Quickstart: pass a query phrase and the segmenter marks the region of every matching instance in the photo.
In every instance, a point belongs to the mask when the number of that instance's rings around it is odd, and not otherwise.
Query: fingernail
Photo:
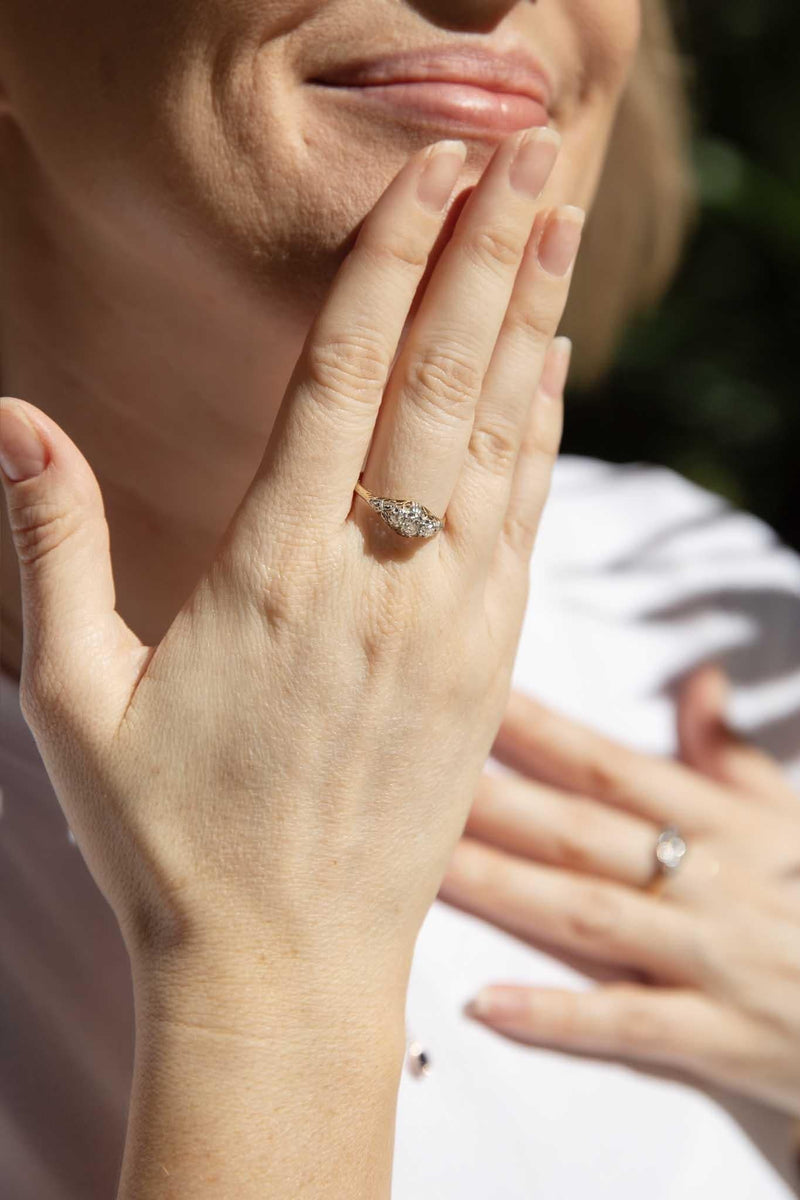
[[[524,1019],[529,1012],[529,991],[526,987],[494,986],[481,989],[464,1007],[465,1015],[494,1021],[511,1023]]]
[[[462,140],[436,142],[430,149],[418,180],[417,195],[420,202],[433,211],[439,212],[443,210],[452,194],[466,157],[466,145]]]
[[[41,473],[45,466],[47,458],[46,451],[37,431],[24,413],[20,406],[4,399],[0,403],[0,467],[9,482],[19,482],[35,477]]]
[[[561,138],[557,131],[546,126],[529,129],[521,141],[509,168],[509,178],[513,189],[536,199],[541,193],[554,165],[561,143]]]
[[[726,703],[730,696],[730,681],[726,671],[720,662],[714,661],[711,665],[711,669],[713,677],[713,686],[717,700],[722,706]]]
[[[490,1004],[488,1003],[487,990],[484,989],[471,999],[464,1005],[463,1010],[464,1015],[475,1018],[481,1018],[486,1016],[490,1010]]]
[[[541,238],[538,250],[539,261],[544,269],[552,275],[562,277],[568,273],[576,258],[580,243],[586,214],[582,208],[574,206],[560,206],[549,218]]]
[[[572,340],[564,335],[553,340],[547,354],[544,367],[540,381],[540,387],[547,395],[557,398],[561,396],[565,388],[572,352]]]

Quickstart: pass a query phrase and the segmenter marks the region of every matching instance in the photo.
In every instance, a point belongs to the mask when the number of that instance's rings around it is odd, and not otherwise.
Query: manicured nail
[[[568,374],[572,351],[572,340],[564,335],[554,339],[548,351],[540,381],[540,387],[547,395],[557,398],[561,396],[564,390]]]
[[[509,168],[509,179],[514,189],[536,199],[541,193],[554,165],[561,143],[561,137],[557,131],[547,126],[530,128],[524,135]]]
[[[538,252],[539,261],[545,270],[552,275],[563,277],[568,273],[576,258],[580,243],[586,214],[582,208],[574,206],[561,206],[555,210],[549,219],[541,237]]]
[[[494,986],[482,988],[464,1007],[465,1015],[491,1021],[514,1023],[522,1020],[529,1015],[529,991],[526,987]]]
[[[455,187],[466,157],[466,146],[464,142],[456,140],[436,143],[430,148],[418,181],[417,193],[419,201],[434,211],[439,212],[444,209]]]
[[[0,467],[10,482],[18,482],[32,478],[40,474],[44,468],[47,460],[45,447],[36,430],[19,405],[4,399],[0,403]]]

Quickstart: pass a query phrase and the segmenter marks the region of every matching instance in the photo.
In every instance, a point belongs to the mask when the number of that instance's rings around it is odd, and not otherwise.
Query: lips
[[[424,121],[459,125],[483,131],[502,132],[548,122],[553,88],[542,65],[522,49],[493,54],[484,48],[471,46],[465,48],[409,52],[347,64],[326,71],[310,82],[333,90],[359,102],[365,101],[402,111],[406,120],[415,116]]]

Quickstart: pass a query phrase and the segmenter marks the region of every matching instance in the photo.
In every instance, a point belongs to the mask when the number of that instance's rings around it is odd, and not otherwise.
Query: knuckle
[[[619,1044],[628,1044],[643,1049],[658,1049],[666,1047],[671,1040],[669,1028],[663,1012],[641,1000],[636,999],[629,1002],[615,1020],[613,1033],[615,1042]]]
[[[243,607],[256,614],[274,635],[298,625],[298,614],[306,612],[309,604],[309,579],[314,577],[316,570],[313,548],[288,528],[282,532],[273,525],[268,546],[258,531],[239,528],[235,540],[229,542],[218,555],[207,577],[213,609],[226,611],[225,606],[233,605],[240,613]]]
[[[66,508],[46,499],[39,499],[10,510],[9,517],[20,567],[28,567],[34,565],[48,555],[56,551],[67,541],[78,532],[85,516],[79,507]]]
[[[563,434],[564,418],[563,398],[547,396],[545,400],[540,392],[534,402],[524,437],[523,452],[529,457],[535,460],[542,460],[549,469],[558,455]]]
[[[548,345],[555,332],[556,322],[554,315],[549,309],[528,303],[519,303],[511,306],[506,317],[506,332],[512,335],[521,335],[525,340],[533,343],[535,347],[543,347]]]
[[[428,353],[414,358],[410,364],[406,378],[406,387],[420,409],[436,417],[445,416],[452,419],[465,419],[472,416],[474,400],[480,390],[482,382],[482,372],[466,352],[453,348],[438,348]]]
[[[584,786],[588,794],[604,801],[615,803],[625,799],[626,795],[624,764],[611,753],[596,752],[586,762],[584,768]]]
[[[622,914],[619,898],[611,888],[589,884],[576,887],[571,908],[567,915],[567,924],[570,935],[578,944],[606,945],[616,940],[616,934]]]
[[[42,729],[53,720],[69,716],[70,708],[64,682],[42,662],[38,662],[25,672],[20,680],[19,703],[24,719],[31,729]]]
[[[335,399],[337,409],[341,407],[342,401],[350,398],[360,402],[373,400],[376,392],[384,386],[390,368],[390,356],[379,334],[363,327],[358,330],[347,331],[312,340],[307,348],[305,358],[305,378],[319,400]]]
[[[538,532],[539,522],[539,512],[521,510],[517,508],[506,513],[503,528],[503,540],[513,554],[524,559],[530,554]]]
[[[568,809],[564,814],[562,826],[554,836],[552,849],[555,860],[566,869],[582,873],[592,872],[596,865],[596,857],[592,851],[591,818],[584,812],[579,812]]]
[[[371,667],[378,667],[388,659],[394,663],[398,653],[403,654],[409,644],[417,646],[422,644],[427,624],[428,607],[419,591],[411,582],[409,572],[396,571],[393,567],[411,565],[389,563],[381,573],[381,578],[362,592],[359,615],[359,626],[367,660]]]
[[[475,427],[472,432],[469,444],[469,452],[479,467],[489,472],[500,475],[508,475],[516,460],[519,448],[519,437],[518,430],[513,424],[495,420],[491,425],[487,423]]]
[[[419,241],[410,231],[397,228],[379,239],[365,232],[362,242],[362,249],[368,258],[378,267],[386,266],[391,270],[399,269],[417,275],[423,272],[428,262],[428,248]]]
[[[463,251],[469,260],[483,268],[487,267],[496,272],[506,273],[508,269],[518,266],[522,257],[523,247],[519,239],[512,230],[499,226],[493,228],[485,227],[476,230],[468,237],[464,238]]]

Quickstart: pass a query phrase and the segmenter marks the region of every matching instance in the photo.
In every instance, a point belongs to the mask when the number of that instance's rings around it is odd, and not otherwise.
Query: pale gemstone
[[[677,832],[669,831],[660,838],[656,848],[656,856],[659,862],[667,869],[673,869],[678,866],[686,851],[686,845],[683,839]]]
[[[438,519],[423,506],[413,501],[398,502],[386,498],[376,497],[369,500],[372,506],[396,532],[404,536],[413,537],[429,537],[442,527]]]

